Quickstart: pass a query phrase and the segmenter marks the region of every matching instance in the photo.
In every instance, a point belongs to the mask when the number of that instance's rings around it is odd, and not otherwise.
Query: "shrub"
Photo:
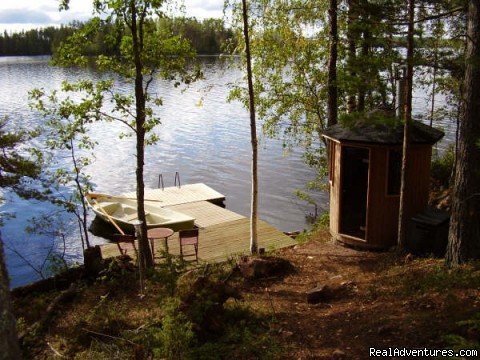
[[[165,312],[162,320],[162,324],[161,328],[155,327],[151,329],[152,334],[154,338],[153,347],[152,351],[153,351],[155,357],[170,359],[188,359],[190,352],[190,350],[195,342],[195,335],[193,331],[193,325],[182,312],[178,311],[179,300],[174,298],[169,298],[165,303],[164,308]]]
[[[435,155],[432,161],[431,172],[432,178],[442,186],[446,188],[449,187],[451,175],[455,160],[455,149],[453,145],[450,145],[445,151],[442,155]]]

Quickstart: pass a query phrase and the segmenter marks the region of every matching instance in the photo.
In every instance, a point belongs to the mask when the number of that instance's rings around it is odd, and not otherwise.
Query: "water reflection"
[[[204,66],[205,79],[194,84],[186,90],[175,88],[165,81],[157,81],[152,88],[162,97],[164,105],[156,110],[163,122],[157,129],[161,141],[146,149],[145,182],[147,187],[156,187],[159,173],[163,174],[166,186],[172,186],[175,172],[180,171],[182,183],[203,182],[225,195],[227,208],[248,216],[250,199],[250,149],[248,112],[238,103],[227,103],[225,99],[229,89],[229,84],[241,78],[241,73],[230,69],[217,58],[201,58]],[[261,139],[259,163],[260,218],[285,231],[306,228],[305,213],[311,211],[311,207],[301,203],[293,194],[315,175],[302,162],[300,149],[293,149],[288,156],[283,156],[283,146],[281,140]],[[45,57],[0,59],[0,80],[3,88],[9,90],[0,92],[0,116],[8,115],[18,126],[33,127],[44,121],[40,116],[28,108],[28,90],[41,86],[48,91],[59,89],[63,80],[73,81],[84,77],[98,79],[102,77],[93,70],[50,68]],[[127,130],[119,123],[101,123],[92,125],[92,136],[99,144],[96,149],[96,159],[88,171],[99,192],[120,193],[135,190],[135,144],[133,138],[119,140],[118,135]],[[23,231],[30,217],[54,211],[50,204],[19,200],[15,195],[7,194],[9,201],[1,207],[1,211],[17,212],[17,218],[7,221],[2,231],[2,237],[35,264],[41,263],[51,244],[49,236],[27,236]],[[7,249],[7,261],[12,280],[12,287],[27,283],[38,277],[15,253]],[[62,219],[69,231],[68,242],[68,255],[71,260],[80,259],[81,247],[75,222],[71,217],[63,215]],[[118,80],[117,85],[121,91],[130,92],[132,84]],[[318,194],[320,207],[327,208],[327,200],[325,194]],[[94,243],[105,242],[103,238],[93,238]]]
[[[250,202],[250,161],[249,116],[240,103],[226,103],[229,85],[242,77],[240,72],[228,68],[224,62],[214,57],[202,57],[205,80],[198,81],[184,91],[172,87],[167,81],[157,81],[152,88],[162,97],[164,105],[155,111],[163,119],[158,131],[160,142],[146,149],[145,182],[147,187],[156,187],[159,173],[163,174],[166,186],[173,186],[175,172],[180,171],[182,183],[202,182],[226,195],[226,207],[248,217]],[[283,231],[299,230],[306,227],[305,214],[313,211],[313,207],[303,203],[294,196],[294,191],[303,187],[307,181],[313,179],[315,174],[301,160],[301,149],[293,149],[285,157],[281,140],[261,139],[259,158],[259,198],[260,217]],[[91,69],[66,69],[49,67],[47,57],[0,58],[0,81],[2,88],[0,95],[0,117],[8,115],[16,125],[31,128],[42,123],[42,117],[28,108],[28,90],[41,87],[49,91],[60,89],[63,80],[72,81],[81,78],[99,79],[103,76]],[[88,169],[98,192],[117,193],[135,190],[135,144],[133,138],[119,140],[118,135],[126,130],[120,123],[101,123],[92,125],[92,136],[98,143],[95,162]],[[23,230],[31,217],[55,211],[52,205],[31,201],[20,200],[15,195],[6,193],[7,203],[0,207],[0,211],[16,212],[16,218],[6,222],[2,230],[2,238],[37,266],[42,263],[51,246],[51,237],[26,235]],[[7,248],[7,262],[12,280],[12,287],[34,281],[39,276],[17,255]],[[81,250],[76,223],[71,217],[64,215],[59,217],[69,231],[67,239],[68,257],[71,261],[80,259]],[[455,129],[453,124],[446,119],[438,124],[446,130],[448,136],[442,144],[451,143]],[[414,96],[416,112],[423,112],[427,106],[423,92],[416,92]],[[326,194],[316,194],[320,210],[328,208]],[[125,92],[132,92],[132,84],[117,80],[117,88]],[[94,237],[93,243],[103,243],[105,239]]]

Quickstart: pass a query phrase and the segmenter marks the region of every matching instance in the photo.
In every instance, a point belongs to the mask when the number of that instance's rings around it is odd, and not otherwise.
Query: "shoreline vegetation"
[[[106,359],[154,358],[177,359],[222,359],[233,355],[243,359],[318,359],[369,358],[369,347],[386,348],[401,345],[407,348],[467,349],[479,351],[478,332],[480,325],[480,264],[473,261],[452,270],[443,260],[429,256],[419,257],[394,251],[374,252],[363,251],[334,243],[329,233],[327,215],[322,215],[311,230],[297,235],[297,245],[258,256],[234,256],[222,263],[189,264],[173,256],[148,271],[145,293],[138,294],[138,269],[129,255],[101,260],[102,264],[93,272],[82,265],[65,271],[52,278],[11,290],[23,354],[28,359],[42,359],[58,356],[69,358]],[[445,194],[450,192],[449,179],[446,175],[453,166],[449,154],[434,160],[430,205],[443,208],[448,201]]]
[[[155,358],[178,359],[219,359],[235,356],[244,359],[314,358],[319,359],[344,358],[368,359],[368,347],[385,348],[398,345],[414,348],[459,348],[478,349],[479,302],[480,266],[474,262],[455,269],[447,268],[442,259],[405,257],[395,252],[364,252],[331,243],[326,225],[319,225],[296,246],[257,257],[233,259],[221,264],[201,264],[191,268],[176,258],[156,266],[146,279],[147,291],[139,298],[137,284],[138,276],[136,268],[129,258],[109,259],[98,276],[65,282],[59,282],[55,288],[13,290],[12,295],[23,352],[27,359],[41,359],[59,356],[69,358],[106,359]],[[241,264],[269,261],[279,265],[277,272],[266,274],[245,267]]]
[[[4,31],[0,36],[0,56],[20,56],[55,55],[59,45],[76,31],[90,24],[91,20],[86,22],[74,21],[69,24],[58,27],[51,26],[42,28],[12,32]],[[209,55],[218,55],[224,52],[225,47],[233,43],[234,35],[232,29],[226,28],[223,20],[212,18],[201,20],[194,18],[177,17],[179,18],[162,18],[159,25],[170,30],[172,34],[187,39],[195,50],[198,56]],[[103,55],[113,55],[113,50],[106,48],[104,38],[113,35],[116,30],[112,25],[102,24],[97,40],[87,51],[90,56]]]

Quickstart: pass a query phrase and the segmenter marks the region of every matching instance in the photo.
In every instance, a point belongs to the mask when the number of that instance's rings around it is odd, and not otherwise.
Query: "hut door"
[[[364,148],[352,147],[346,146],[342,148],[341,158],[342,156],[341,167],[341,195],[340,218],[340,233],[363,239],[366,239],[367,192],[368,188],[369,160],[369,150]]]

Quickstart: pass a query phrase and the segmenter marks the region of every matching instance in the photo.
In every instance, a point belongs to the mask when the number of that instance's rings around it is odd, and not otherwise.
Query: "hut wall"
[[[340,143],[330,140],[329,141],[330,147],[330,151],[333,151],[330,158],[333,163],[329,164],[331,173],[329,180],[330,180],[330,230],[334,238],[339,232],[339,217],[340,191],[340,187],[341,155],[341,147]]]
[[[370,183],[369,190],[367,221],[367,241],[370,245],[375,247],[384,248],[396,245],[398,231],[399,195],[387,195],[388,167],[388,151],[393,147],[374,147],[371,151]],[[430,176],[431,146],[427,145],[412,145],[411,148],[407,184],[406,215],[407,219],[424,210],[428,203],[428,199]]]
[[[330,140],[330,149],[333,153],[331,158],[333,162],[330,166],[331,175],[330,176],[330,231],[334,238],[348,244],[361,246],[367,248],[386,248],[396,245],[398,229],[399,195],[387,195],[388,167],[388,154],[390,149],[401,149],[401,146],[385,146],[369,145],[370,153],[369,181],[367,202],[367,231],[365,240],[346,235],[340,234],[341,160],[342,145],[346,146],[354,144],[342,143]],[[424,209],[428,203],[428,199],[430,179],[431,145],[412,145],[407,183],[408,189],[406,215],[408,219]]]
[[[388,247],[396,244],[398,218],[399,195],[387,195],[386,187],[388,166],[388,156],[389,148],[383,147],[373,147],[371,151],[370,176],[370,182],[368,198],[367,221],[367,242],[371,245],[377,247]]]
[[[407,186],[408,186],[406,216],[410,218],[419,212],[423,211],[427,207],[428,203],[430,182],[431,158],[432,152],[432,147],[429,145],[413,145],[411,150],[410,165]]]

